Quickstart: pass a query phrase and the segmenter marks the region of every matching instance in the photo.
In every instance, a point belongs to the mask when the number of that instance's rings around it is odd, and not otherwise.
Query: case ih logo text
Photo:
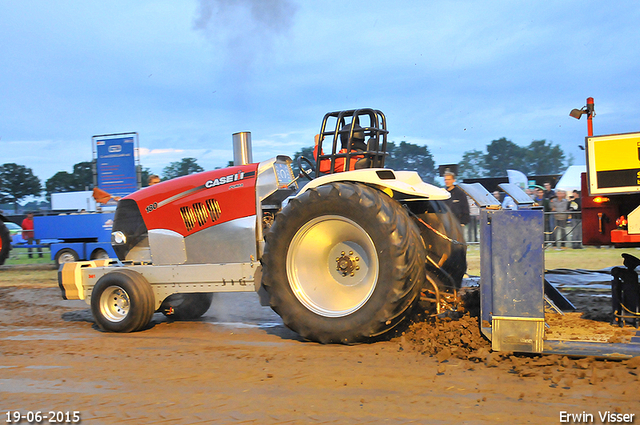
[[[240,170],[240,172],[226,176],[221,177],[214,180],[208,180],[205,184],[205,188],[212,188],[221,185],[225,184],[230,183],[244,179],[244,172]]]

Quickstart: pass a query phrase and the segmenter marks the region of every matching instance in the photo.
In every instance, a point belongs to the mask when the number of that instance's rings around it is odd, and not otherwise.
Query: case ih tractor
[[[197,319],[209,309],[213,293],[257,291],[263,305],[269,305],[282,317],[284,324],[305,338],[323,343],[350,343],[370,340],[394,328],[408,316],[423,291],[437,294],[459,287],[467,265],[461,227],[443,201],[450,197],[446,190],[424,183],[416,172],[384,169],[387,143],[386,118],[380,110],[360,109],[325,114],[318,139],[316,164],[305,158],[300,158],[300,175],[294,179],[291,159],[283,155],[260,163],[251,163],[250,133],[234,133],[234,166],[177,178],[137,191],[118,202],[111,241],[119,259],[68,263],[61,266],[58,279],[65,299],[83,299],[90,305],[97,324],[106,331],[127,332],[145,329],[156,310],[176,319]],[[305,186],[298,190],[300,179],[308,180]]]

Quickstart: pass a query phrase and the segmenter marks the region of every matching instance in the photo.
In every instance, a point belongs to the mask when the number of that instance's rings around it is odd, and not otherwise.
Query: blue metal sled
[[[544,233],[543,210],[527,207],[517,210],[502,210],[495,199],[478,183],[470,185],[464,184],[459,186],[481,206],[480,219],[480,253],[481,271],[480,286],[481,306],[480,325],[482,332],[491,342],[493,351],[506,351],[577,356],[593,356],[622,359],[640,355],[640,331],[627,343],[610,343],[563,340],[561,335],[557,340],[545,335]],[[523,193],[510,194],[513,199],[522,198]]]

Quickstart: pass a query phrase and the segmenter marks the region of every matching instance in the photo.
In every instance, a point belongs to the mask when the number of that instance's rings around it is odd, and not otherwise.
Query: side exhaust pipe
[[[239,132],[232,135],[233,139],[233,143],[234,165],[244,165],[249,164],[253,162],[252,155],[251,132]]]

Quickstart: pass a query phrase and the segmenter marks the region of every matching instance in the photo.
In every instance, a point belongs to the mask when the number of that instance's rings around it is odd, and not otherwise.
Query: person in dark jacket
[[[463,226],[469,223],[470,219],[469,205],[468,202],[467,197],[463,190],[455,185],[455,175],[451,172],[444,172],[444,180],[446,188],[452,196],[446,201],[452,212]]]

